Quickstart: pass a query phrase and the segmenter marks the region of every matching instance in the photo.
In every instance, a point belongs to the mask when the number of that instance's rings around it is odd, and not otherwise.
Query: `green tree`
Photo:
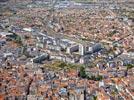
[[[21,45],[22,45],[22,40],[20,36],[19,35],[15,35],[15,42]]]
[[[59,63],[58,67],[63,68],[66,66],[67,66],[67,64],[63,62]]]
[[[128,64],[127,66],[127,70],[132,69],[134,66],[133,64]]]
[[[93,100],[97,100],[97,96],[94,95],[93,98]]]
[[[99,81],[103,79],[104,78],[100,75],[99,74],[96,78],[97,81]]]
[[[80,66],[80,77],[85,78],[87,77],[85,70],[86,69],[82,66],[81,68]]]

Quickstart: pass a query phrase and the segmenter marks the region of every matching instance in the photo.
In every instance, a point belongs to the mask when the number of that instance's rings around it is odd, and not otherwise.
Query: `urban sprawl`
[[[0,0],[0,100],[134,100],[134,0]]]

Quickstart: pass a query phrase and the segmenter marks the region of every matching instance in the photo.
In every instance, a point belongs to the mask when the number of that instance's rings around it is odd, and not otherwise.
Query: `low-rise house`
[[[34,30],[30,27],[28,28],[23,28],[24,31],[28,32],[32,32]]]
[[[109,62],[107,62],[107,66],[110,67],[115,68],[117,66],[115,62],[111,61]]]
[[[128,54],[130,53],[126,54],[123,54],[119,56],[118,55],[118,59],[119,59],[123,62],[120,62],[124,64],[122,65],[134,64],[134,57],[131,53],[131,55]]]
[[[0,47],[5,45],[6,44],[6,40],[0,40]]]
[[[85,97],[86,95],[84,87],[77,87],[73,90],[70,89],[69,92],[69,100],[85,100]]]
[[[13,33],[5,32],[0,32],[0,36],[5,37],[12,35],[13,35]]]
[[[13,55],[13,53],[9,52],[10,53],[6,53],[2,54],[4,55],[4,58],[12,57]]]

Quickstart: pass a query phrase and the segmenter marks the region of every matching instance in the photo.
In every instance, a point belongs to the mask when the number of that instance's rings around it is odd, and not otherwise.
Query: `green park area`
[[[53,63],[45,64],[44,67],[47,68],[52,69],[56,71],[58,70],[62,70],[65,69],[66,70],[75,69],[79,68],[78,69],[83,65],[78,64],[80,65],[76,64],[66,63],[62,61],[55,60],[53,61],[51,62]]]

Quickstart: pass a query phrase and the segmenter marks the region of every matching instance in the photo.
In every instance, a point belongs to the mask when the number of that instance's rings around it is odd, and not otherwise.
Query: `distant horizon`
[[[6,2],[10,0],[8,0],[0,0],[0,2]]]

